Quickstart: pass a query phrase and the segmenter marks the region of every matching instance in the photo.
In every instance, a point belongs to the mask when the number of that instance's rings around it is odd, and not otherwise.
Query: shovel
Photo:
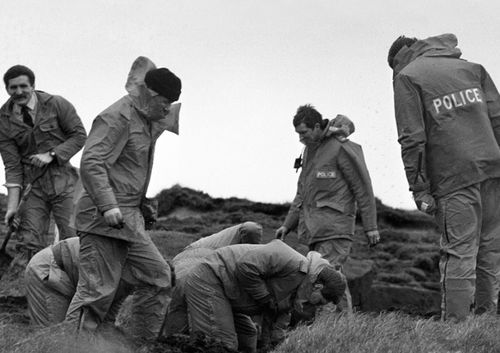
[[[6,252],[6,248],[12,234],[16,232],[19,226],[20,222],[20,212],[21,208],[27,199],[31,191],[32,187],[32,183],[29,183],[24,190],[20,201],[16,209],[16,213],[9,221],[7,233],[4,239],[0,249],[0,280],[8,268],[10,264],[13,259],[13,257]]]
[[[0,249],[0,279],[3,277],[13,259],[13,257],[6,252],[6,248],[12,234],[16,232],[19,226],[20,222],[20,212],[21,208],[29,196],[33,184],[40,178],[44,175],[48,168],[49,164],[46,164],[41,170],[38,175],[31,180],[26,186],[24,190],[14,215],[9,222],[8,227],[7,233],[4,239]]]

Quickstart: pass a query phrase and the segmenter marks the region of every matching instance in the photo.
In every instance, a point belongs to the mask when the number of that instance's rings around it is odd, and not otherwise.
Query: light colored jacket
[[[70,299],[74,295],[78,283],[79,265],[79,252],[80,246],[78,237],[72,237],[56,243],[52,246],[46,248],[34,255],[27,265],[27,270],[32,271],[39,279],[44,281],[45,285],[57,291]],[[41,287],[39,290],[43,290]]]
[[[286,300],[292,300],[302,282],[306,277],[309,264],[307,258],[302,255],[280,240],[274,240],[267,244],[261,245],[251,245],[245,244],[228,246],[219,249],[204,259],[201,265],[209,266],[221,281],[226,296],[230,301],[234,311],[250,315],[262,312],[261,303],[272,297],[277,303]]]
[[[137,103],[134,97],[127,95],[116,102],[104,111],[95,119],[82,155],[80,172],[82,181],[85,191],[81,196],[77,204],[75,225],[77,230],[131,241],[141,242],[147,236],[144,229],[144,222],[139,207],[146,193],[149,182],[153,161],[155,141],[168,126],[166,119],[149,123],[136,109]],[[105,211],[116,207],[120,207],[125,223],[124,229],[116,229],[108,226],[105,222],[103,215]]]
[[[425,191],[430,192],[435,197],[440,197],[454,191],[490,178],[500,177],[500,95],[486,70],[480,65],[460,59],[461,53],[457,47],[457,38],[451,33],[416,41],[410,48],[403,48],[394,58],[394,77],[393,81],[395,109],[398,132],[406,174],[411,190],[416,192]]]
[[[52,179],[58,179],[59,174],[70,174],[72,178],[76,178],[76,173],[73,167],[69,164],[69,160],[84,146],[86,138],[86,131],[72,104],[62,97],[35,90],[38,103],[35,120],[33,129],[27,126],[13,112],[13,102],[10,98],[0,109],[0,151],[5,167],[6,183],[21,185],[28,183],[32,178],[34,173],[38,173],[37,168],[31,165],[28,159],[30,155],[47,152],[53,150],[56,154],[56,161],[51,164],[49,173],[53,174]],[[66,178],[62,183],[67,183]]]
[[[262,227],[257,223],[248,221],[231,227],[226,228],[217,233],[202,238],[188,245],[184,250],[188,250],[198,248],[206,248],[215,250],[224,246],[239,244],[244,243],[258,244],[261,242],[262,234]]]
[[[289,230],[297,229],[298,235],[302,243],[310,245],[316,242],[337,238],[349,238],[354,234],[356,210],[359,206],[363,225],[365,231],[377,230],[375,199],[369,175],[364,158],[361,146],[349,140],[340,140],[333,136],[324,138],[321,142],[306,147],[304,151],[302,168],[298,183],[297,192],[284,223]]]

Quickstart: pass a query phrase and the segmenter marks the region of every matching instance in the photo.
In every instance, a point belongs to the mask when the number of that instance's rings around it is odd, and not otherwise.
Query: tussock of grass
[[[133,353],[135,348],[131,341],[118,331],[113,329],[103,330],[98,334],[87,334],[81,333],[76,335],[73,330],[70,330],[67,324],[60,324],[51,327],[31,332],[28,336],[26,330],[19,332],[15,332],[13,326],[5,326],[5,333],[0,327],[0,343],[0,353],[90,353]]]
[[[332,353],[336,352],[349,353],[460,353],[487,353],[500,352],[500,317],[485,315],[471,318],[461,323],[454,323],[417,319],[398,313],[386,313],[378,315],[358,314],[347,316],[327,314],[320,316],[312,326],[301,326],[291,332],[287,340],[275,349],[273,353]]]

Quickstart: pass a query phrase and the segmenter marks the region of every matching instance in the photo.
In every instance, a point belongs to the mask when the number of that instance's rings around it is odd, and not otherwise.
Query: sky
[[[0,43],[0,71],[2,75],[11,65],[24,64],[36,73],[36,89],[63,96],[72,102],[89,132],[94,117],[126,93],[124,87],[132,62],[139,56],[147,56],[159,67],[167,67],[182,79],[180,134],[164,133],[157,142],[154,168],[148,192],[149,197],[176,184],[205,192],[214,197],[238,197],[263,202],[288,202],[294,198],[298,175],[293,168],[294,159],[300,155],[302,148],[291,122],[298,106],[312,103],[327,119],[343,113],[354,121],[357,131],[349,138],[362,146],[376,196],[391,207],[414,209],[400,156],[394,115],[392,73],[386,62],[388,48],[400,34],[422,38],[450,32],[456,34],[465,59],[483,64],[494,80],[500,80],[499,20],[500,2],[492,0],[428,0],[412,1],[390,0],[356,0],[344,1],[322,0],[177,0],[109,0],[103,1],[25,0],[21,2],[3,1],[0,5],[2,36]],[[6,91],[0,89],[0,102],[9,99]],[[79,166],[81,152],[72,159],[74,166]],[[0,163],[0,183],[4,184],[3,164]]]

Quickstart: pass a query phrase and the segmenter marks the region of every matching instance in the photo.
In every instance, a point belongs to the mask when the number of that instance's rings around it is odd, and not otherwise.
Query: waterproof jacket
[[[127,95],[116,102],[100,114],[94,121],[82,155],[80,172],[83,185],[85,189],[77,203],[75,225],[79,231],[123,239],[128,241],[145,242],[147,236],[144,229],[144,222],[139,207],[146,193],[153,163],[155,141],[167,127],[167,120],[163,119],[159,121],[150,122],[143,117],[136,108],[137,104],[132,96]],[[118,229],[107,226],[102,213],[116,207],[120,208],[125,224],[123,229]]]
[[[302,168],[298,182],[297,192],[284,223],[289,230],[297,229],[298,235],[301,242],[308,245],[321,241],[338,238],[349,238],[354,234],[356,210],[359,206],[364,230],[368,231],[377,229],[375,200],[369,175],[364,158],[361,146],[349,140],[340,140],[333,136],[324,138],[318,143],[309,145],[304,149]]]
[[[56,180],[58,173],[69,173],[73,176],[75,172],[69,163],[70,158],[74,155],[84,146],[86,138],[86,131],[72,104],[62,97],[39,91],[34,91],[38,100],[35,120],[33,128],[27,125],[13,113],[13,102],[10,98],[0,109],[0,151],[4,164],[7,185],[12,184],[23,185],[29,182],[39,169],[30,164],[28,157],[35,154],[55,151],[57,161],[50,164],[51,172]]]
[[[206,248],[215,250],[224,246],[239,244],[244,242],[242,238],[243,232],[252,232],[252,237],[247,237],[245,243],[250,243],[259,244],[261,239],[262,227],[254,222],[244,222],[244,223],[223,229],[219,232],[200,239],[187,246],[184,250],[188,250],[198,248]]]
[[[410,48],[403,47],[394,58],[394,77],[393,81],[396,119],[398,130],[398,140],[401,145],[403,162],[410,188],[414,192],[428,191],[435,197],[440,197],[449,193],[489,178],[500,177],[500,96],[487,71],[480,65],[460,59],[461,53],[457,46],[457,38],[451,33],[416,41]]]
[[[35,254],[26,267],[34,272],[38,278],[44,281],[47,286],[70,298],[74,295],[78,283],[79,267],[79,252],[80,246],[78,237],[74,237],[58,242],[52,246],[46,248]]]
[[[253,245],[243,244],[224,247],[219,249],[204,259],[201,265],[210,267],[221,282],[226,296],[230,302],[234,311],[250,315],[260,313],[265,302],[271,298],[278,302],[285,300],[292,302],[302,281],[306,278],[308,267],[308,259],[280,240],[274,240],[264,245]]]

